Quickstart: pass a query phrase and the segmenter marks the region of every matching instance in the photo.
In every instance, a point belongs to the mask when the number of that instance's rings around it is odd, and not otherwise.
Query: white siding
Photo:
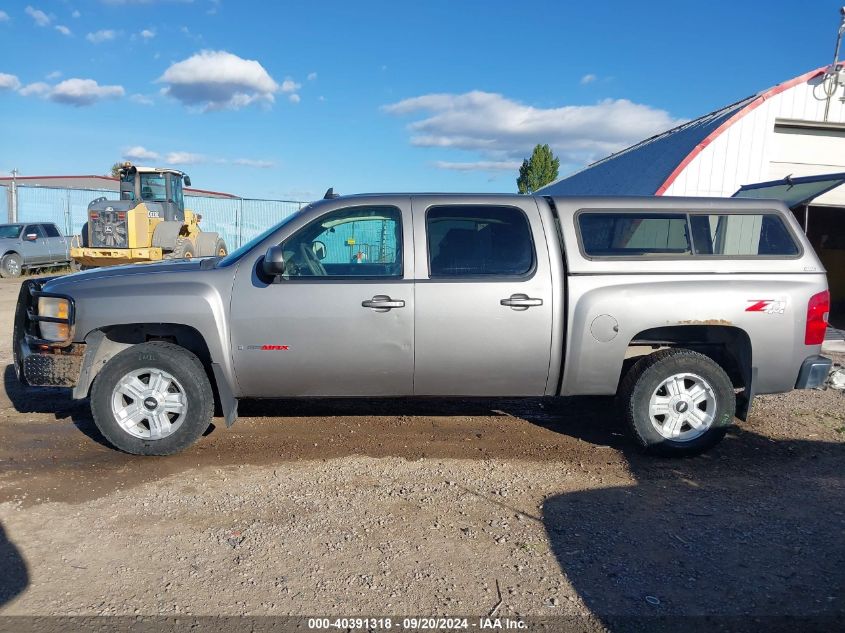
[[[822,121],[826,102],[816,96],[823,96],[819,77],[788,89],[766,100],[730,126],[688,164],[666,191],[664,195],[699,196],[732,196],[742,185],[781,178],[789,174],[806,175],[845,171],[845,134],[820,134],[810,131],[805,134],[791,134],[775,133],[775,119],[790,119],[806,121]],[[841,87],[830,104],[829,122],[845,123],[845,104],[841,100],[843,91]],[[833,192],[819,199],[819,203],[845,205],[845,193]]]

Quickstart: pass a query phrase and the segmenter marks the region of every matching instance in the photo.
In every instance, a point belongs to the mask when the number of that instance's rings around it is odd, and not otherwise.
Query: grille
[[[108,247],[127,248],[127,223],[125,211],[105,210],[90,212],[89,219],[91,242],[92,247]]]

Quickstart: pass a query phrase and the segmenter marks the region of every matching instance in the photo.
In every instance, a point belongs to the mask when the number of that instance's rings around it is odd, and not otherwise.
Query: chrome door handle
[[[524,294],[515,294],[507,298],[499,300],[502,306],[507,306],[516,309],[526,309],[529,307],[542,306],[544,301],[540,298],[531,298]]]
[[[390,296],[384,295],[376,295],[371,299],[362,301],[361,305],[366,308],[370,308],[378,310],[389,310],[395,308],[400,308],[405,307],[405,300],[393,300]]]

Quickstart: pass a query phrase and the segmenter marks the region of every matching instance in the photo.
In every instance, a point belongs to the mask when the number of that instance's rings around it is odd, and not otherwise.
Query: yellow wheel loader
[[[183,185],[190,186],[190,178],[180,170],[139,167],[125,162],[120,170],[120,200],[108,200],[104,197],[92,201],[88,206],[88,219],[81,232],[72,242],[70,254],[76,266],[84,268],[171,259],[227,255],[226,244],[217,233],[200,231],[199,224],[200,216],[184,207]]]

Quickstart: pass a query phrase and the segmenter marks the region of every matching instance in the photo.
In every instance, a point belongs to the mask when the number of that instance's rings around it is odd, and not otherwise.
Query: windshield
[[[267,238],[276,231],[301,214],[308,206],[284,218],[282,221],[271,227],[223,258],[218,264],[219,268],[229,266],[237,262],[252,249]]]
[[[161,173],[140,173],[141,199],[145,201],[167,202],[166,192],[165,174]]]
[[[20,233],[22,225],[16,224],[14,225],[4,225],[0,226],[0,238],[17,238]]]

